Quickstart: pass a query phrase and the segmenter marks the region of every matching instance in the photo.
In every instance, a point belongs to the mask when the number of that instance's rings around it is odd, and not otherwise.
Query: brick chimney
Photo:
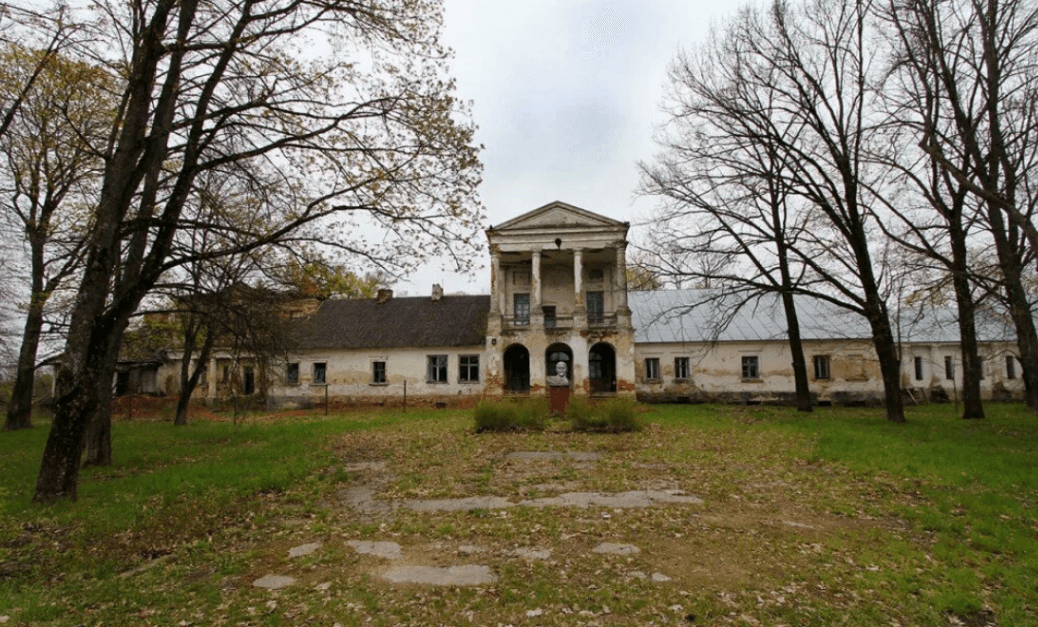
[[[431,300],[435,302],[441,300],[443,297],[443,290],[442,286],[438,284],[434,284],[432,288],[431,296]]]
[[[393,294],[393,290],[384,288],[378,290],[377,294],[376,303],[379,304],[383,304],[392,298]]]

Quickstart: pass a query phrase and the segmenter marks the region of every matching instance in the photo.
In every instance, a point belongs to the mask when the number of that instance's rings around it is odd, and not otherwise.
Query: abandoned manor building
[[[743,307],[722,326],[700,290],[628,291],[626,257],[629,225],[562,202],[554,202],[487,229],[492,287],[489,295],[445,295],[439,285],[422,297],[395,297],[385,289],[375,299],[303,299],[286,308],[286,363],[260,366],[261,360],[216,349],[195,394],[197,400],[262,393],[271,407],[283,408],[354,404],[452,403],[513,394],[545,395],[550,376],[553,385],[568,384],[575,395],[594,396],[628,395],[648,402],[788,402],[795,390],[784,313],[777,297],[767,295]],[[799,299],[797,305],[812,393],[819,404],[858,404],[880,402],[884,391],[867,321],[854,314],[814,299]],[[917,400],[954,398],[962,384],[956,318],[937,314],[893,320],[902,351],[902,387]],[[987,320],[978,329],[984,366],[982,392],[985,398],[1015,398],[1024,395],[1012,334],[1002,324]],[[179,353],[166,350],[161,358],[124,364],[121,375],[130,392],[173,394],[179,381]]]

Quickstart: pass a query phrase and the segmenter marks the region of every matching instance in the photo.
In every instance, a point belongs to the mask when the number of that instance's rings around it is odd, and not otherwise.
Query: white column
[[[496,248],[491,250],[492,273],[491,280],[491,314],[500,314],[502,311],[502,295],[504,288],[501,274],[500,259],[500,255]]]
[[[574,252],[574,278],[575,300],[575,309],[583,310],[585,306],[582,287],[582,250],[577,248]]]
[[[628,308],[627,289],[626,258],[625,253],[627,242],[620,242],[617,246],[616,252],[615,291],[616,292],[614,301],[616,310],[621,313]]]
[[[208,393],[208,399],[215,399],[217,394],[217,361],[215,357],[210,359],[207,371]]]
[[[541,277],[540,273],[541,261],[541,251],[537,250],[532,252],[531,299],[531,307],[532,311],[540,311],[541,303]]]

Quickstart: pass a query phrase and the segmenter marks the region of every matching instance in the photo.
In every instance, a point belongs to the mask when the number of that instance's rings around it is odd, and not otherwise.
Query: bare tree
[[[911,127],[919,145],[943,175],[971,195],[996,247],[1003,295],[1016,331],[1018,350],[1031,406],[1038,411],[1038,335],[1025,282],[1026,269],[1035,261],[1038,237],[1032,220],[1038,196],[1034,187],[1038,164],[1038,73],[1033,62],[1038,49],[1038,6],[1023,0],[954,0],[948,3],[931,0],[896,0],[889,3],[884,14],[898,36],[898,70],[912,88],[918,90],[920,106]],[[957,261],[954,277],[963,274],[962,261]],[[980,368],[971,358],[966,367]],[[966,288],[957,285],[957,295]]]
[[[63,366],[58,375],[55,413],[36,485],[35,500],[75,499],[84,431],[95,410],[105,402],[121,338],[131,315],[164,274],[185,263],[246,253],[278,241],[321,240],[346,252],[400,269],[430,254],[449,253],[460,267],[469,267],[482,214],[473,194],[481,173],[470,126],[458,121],[462,110],[441,67],[448,55],[437,42],[441,19],[438,3],[352,0],[217,0],[201,4],[195,0],[132,1],[94,4],[106,41],[91,49],[97,58],[119,67],[125,80],[106,151],[104,176],[87,243],[85,271],[77,290]],[[229,210],[216,221],[198,219],[192,198],[199,175],[216,174],[224,181]],[[218,251],[193,251],[189,232],[207,228],[224,239]],[[315,41],[328,44],[323,53],[305,61],[296,58],[296,50]]]
[[[112,84],[107,74],[95,67],[70,60],[61,55],[10,44],[0,49],[0,95],[4,101],[22,98],[19,112],[0,139],[0,158],[5,166],[0,175],[0,203],[4,219],[12,223],[12,229],[23,234],[29,260],[29,295],[15,380],[4,427],[5,431],[30,427],[36,362],[46,307],[51,296],[79,270],[85,233],[89,219],[88,203],[96,200],[96,185],[102,163],[95,152],[114,107],[106,90]],[[35,79],[28,93],[23,90],[31,74]]]

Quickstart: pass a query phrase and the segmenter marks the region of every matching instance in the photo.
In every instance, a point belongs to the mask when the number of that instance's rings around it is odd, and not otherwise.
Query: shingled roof
[[[290,322],[290,334],[294,345],[298,350],[472,346],[484,344],[490,301],[489,295],[457,295],[444,297],[435,301],[428,297],[395,297],[379,304],[376,299],[347,299],[326,301],[310,316]]]

